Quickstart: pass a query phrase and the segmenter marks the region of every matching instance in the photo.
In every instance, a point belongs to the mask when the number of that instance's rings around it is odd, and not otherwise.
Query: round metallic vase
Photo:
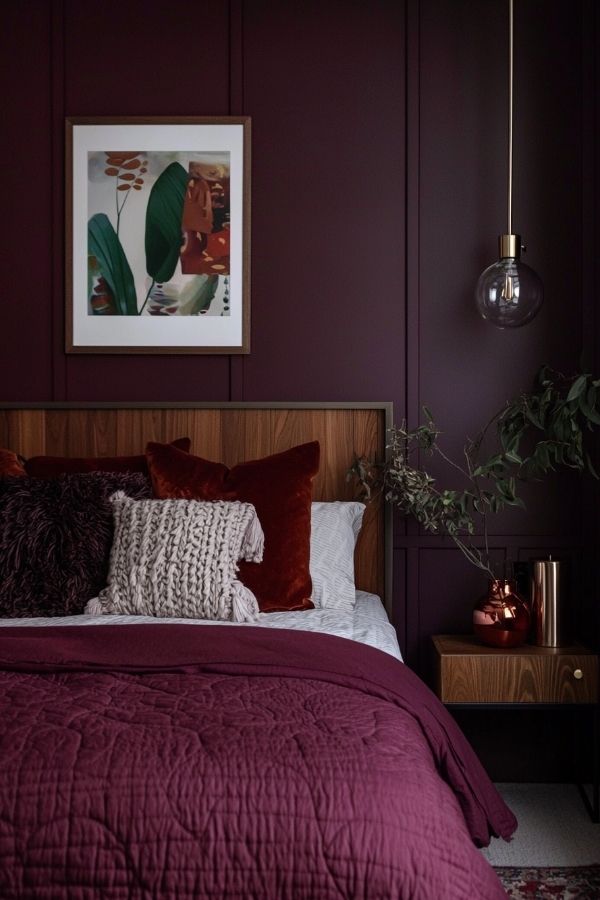
[[[528,636],[531,620],[529,606],[516,590],[516,582],[508,579],[497,579],[489,582],[488,593],[480,598],[473,612],[473,625],[475,634],[485,645],[501,648],[515,647],[524,643]]]

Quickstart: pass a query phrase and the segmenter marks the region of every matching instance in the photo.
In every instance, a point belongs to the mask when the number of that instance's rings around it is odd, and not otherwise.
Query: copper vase
[[[475,635],[486,645],[502,648],[516,647],[526,641],[530,627],[530,611],[527,602],[517,593],[515,580],[510,579],[496,579],[489,582],[488,593],[480,598],[473,612],[473,624]]]

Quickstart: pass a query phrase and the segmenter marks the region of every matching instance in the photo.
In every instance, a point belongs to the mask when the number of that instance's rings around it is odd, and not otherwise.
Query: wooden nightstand
[[[552,708],[558,705],[589,706],[593,711],[593,787],[591,804],[581,785],[582,796],[594,822],[600,821],[600,706],[599,655],[580,645],[555,649],[525,645],[512,649],[496,649],[479,644],[475,636],[439,635],[432,638],[435,652],[435,691],[442,702],[450,708],[486,707],[505,708],[531,706]]]

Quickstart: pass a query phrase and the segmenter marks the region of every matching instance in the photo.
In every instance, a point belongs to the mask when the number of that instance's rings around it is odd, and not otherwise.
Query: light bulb
[[[500,240],[500,259],[484,271],[479,278],[476,289],[476,299],[479,311],[482,317],[501,329],[520,327],[530,322],[538,312],[543,302],[543,286],[541,280],[533,270],[520,260],[521,238],[517,235],[501,235]]]

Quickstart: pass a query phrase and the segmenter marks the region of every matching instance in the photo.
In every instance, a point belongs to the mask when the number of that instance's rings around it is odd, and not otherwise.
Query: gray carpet
[[[498,788],[520,824],[511,842],[493,839],[490,847],[482,851],[493,866],[580,866],[600,863],[600,824],[592,824],[575,784],[498,784]]]

